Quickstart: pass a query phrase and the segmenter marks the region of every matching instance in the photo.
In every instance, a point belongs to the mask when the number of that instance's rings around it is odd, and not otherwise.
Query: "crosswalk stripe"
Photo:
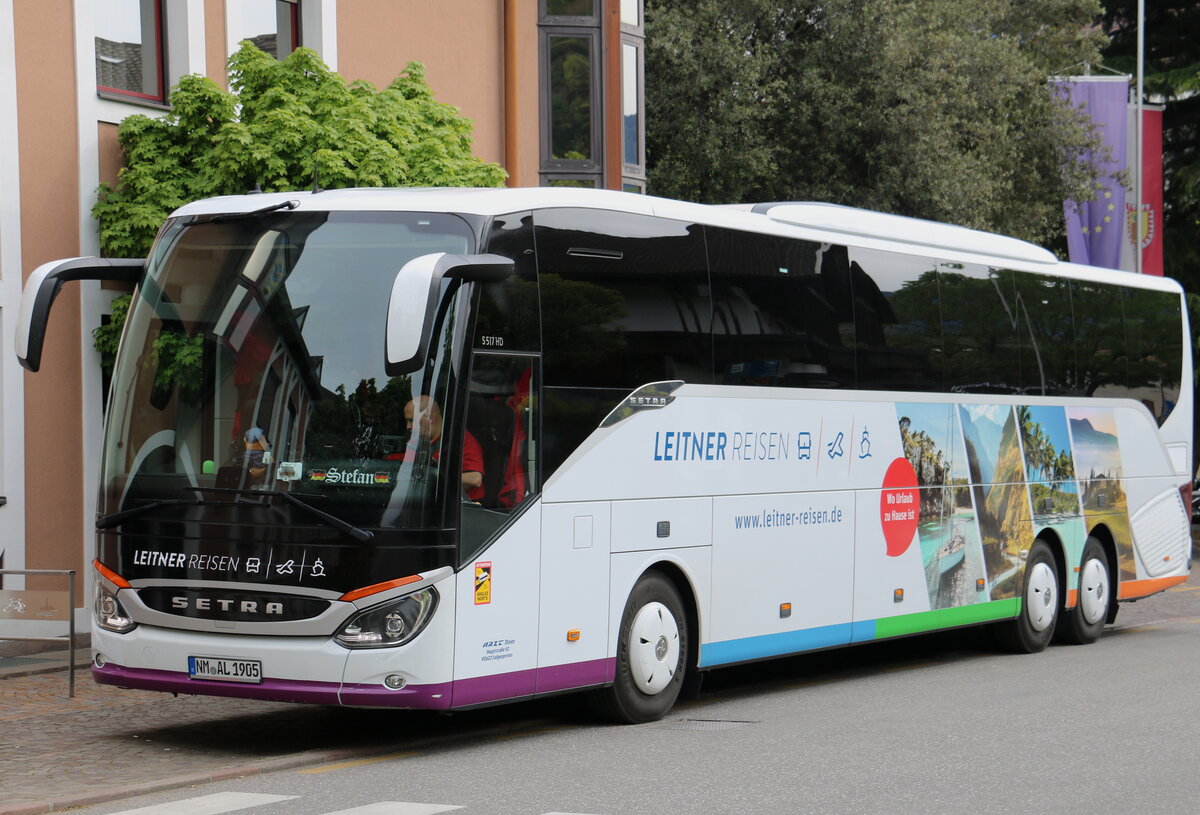
[[[323,815],[434,815],[464,808],[460,806],[436,804],[382,801],[357,807],[327,813]]]
[[[296,796],[229,792],[222,792],[182,800],[112,813],[112,815],[216,815],[296,798]],[[445,810],[433,810],[439,812]]]

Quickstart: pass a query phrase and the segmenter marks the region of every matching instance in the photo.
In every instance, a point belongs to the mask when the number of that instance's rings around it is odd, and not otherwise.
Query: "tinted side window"
[[[1012,272],[977,265],[942,262],[939,277],[943,324],[946,391],[965,393],[1016,393],[1020,391],[1020,368]]]
[[[716,382],[728,384],[808,387],[853,387],[855,380],[853,310],[848,259],[845,247],[709,227],[707,234],[714,300],[713,338]]]
[[[500,283],[481,284],[477,319],[472,341],[474,347],[500,351],[520,351],[537,352],[541,349],[539,311],[532,215],[527,212],[496,217],[490,227],[483,251],[514,259],[515,273]]]
[[[1068,395],[1073,393],[1076,368],[1073,339],[1074,331],[1070,286],[1068,281],[1045,276],[1015,272],[1015,281],[1023,392],[1036,395]]]
[[[942,328],[935,260],[894,253],[851,248],[849,252],[851,277],[853,283],[857,353],[857,380],[859,388],[882,390],[919,391],[941,391],[943,387]]]
[[[1124,311],[1126,324],[1130,396],[1146,404],[1161,425],[1178,401],[1182,374],[1183,334],[1180,299],[1176,294],[1135,289],[1125,289]]]
[[[534,215],[542,311],[546,386],[632,389],[648,382],[675,379],[696,383],[712,383],[711,312],[702,226],[647,216],[596,210],[541,210]]]
[[[1083,396],[1128,397],[1128,367],[1122,289],[1115,286],[1097,283],[1076,281],[1071,283],[1072,299],[1075,318],[1075,354],[1077,362],[1077,378],[1074,394]]]

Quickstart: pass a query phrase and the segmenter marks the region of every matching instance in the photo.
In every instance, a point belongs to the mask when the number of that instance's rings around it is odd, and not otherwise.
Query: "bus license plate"
[[[223,658],[188,656],[189,678],[197,679],[251,683],[262,683],[261,661]]]

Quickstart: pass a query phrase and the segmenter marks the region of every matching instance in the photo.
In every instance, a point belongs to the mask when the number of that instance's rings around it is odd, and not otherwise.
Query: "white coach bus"
[[[37,370],[51,301],[65,280],[115,278],[137,283],[111,382],[98,505],[93,677],[100,683],[162,691],[360,706],[459,709],[586,689],[612,718],[635,722],[663,717],[689,678],[715,667],[965,625],[990,625],[1003,645],[1022,652],[1095,640],[1122,600],[1137,600],[1188,578],[1193,369],[1181,289],[1172,281],[1071,265],[1019,240],[871,212],[801,202],[718,208],[605,191],[401,189],[231,196],[188,204],[167,219],[146,262],[81,259],[42,266],[27,283],[16,350],[26,368]]]

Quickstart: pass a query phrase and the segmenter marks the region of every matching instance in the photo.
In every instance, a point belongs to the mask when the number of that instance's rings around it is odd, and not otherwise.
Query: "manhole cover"
[[[736,720],[697,720],[686,719],[678,721],[665,723],[662,729],[700,731],[711,731],[731,729],[745,726],[757,722]]]

